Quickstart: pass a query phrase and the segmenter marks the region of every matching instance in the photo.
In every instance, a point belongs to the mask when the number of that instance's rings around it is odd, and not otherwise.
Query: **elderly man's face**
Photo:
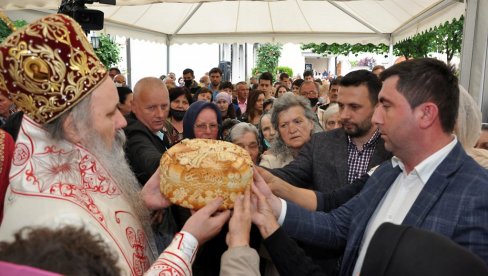
[[[117,107],[119,100],[117,91],[111,79],[107,78],[93,91],[91,105],[92,126],[94,131],[99,134],[108,148],[112,148],[112,145],[115,139],[115,132],[123,128],[128,124]],[[81,141],[82,145],[91,141]]]
[[[319,94],[319,92],[314,82],[304,82],[300,88],[300,95],[309,98],[317,98]]]
[[[249,89],[247,85],[245,84],[240,84],[236,86],[237,96],[237,98],[241,101],[246,101],[248,97],[249,91]]]
[[[155,132],[160,131],[163,127],[169,112],[170,105],[168,92],[165,86],[161,85],[146,85],[142,91],[138,91],[134,96],[132,110],[135,114],[138,120],[144,124],[150,131]]]

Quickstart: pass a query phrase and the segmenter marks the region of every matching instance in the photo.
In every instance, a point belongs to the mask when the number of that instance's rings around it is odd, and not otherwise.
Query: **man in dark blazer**
[[[384,148],[384,143],[375,125],[371,123],[371,118],[378,100],[378,94],[381,88],[381,82],[374,74],[366,70],[358,70],[348,74],[341,79],[341,83],[338,100],[343,128],[314,134],[309,142],[301,149],[298,157],[284,168],[271,170],[274,175],[291,184],[298,187],[307,188],[324,193],[328,193],[351,183],[372,168],[391,158],[391,153]],[[282,198],[289,199],[287,184],[274,179],[269,174],[263,175],[267,182],[277,183],[271,186],[274,193]],[[317,197],[318,210],[322,206],[321,197]]]
[[[443,62],[432,59],[415,59],[392,66],[382,73],[383,87],[379,95],[379,103],[373,116],[373,122],[379,126],[386,149],[391,150],[395,156],[390,162],[385,162],[374,172],[358,195],[340,207],[329,213],[309,212],[287,202],[284,209],[281,201],[272,195],[268,194],[268,200],[271,204],[275,215],[284,216],[283,228],[291,237],[327,248],[345,248],[341,269],[341,275],[357,275],[360,271],[368,245],[375,230],[384,222],[391,222],[397,224],[410,225],[446,236],[458,244],[466,248],[488,263],[488,172],[467,155],[453,133],[459,102],[459,91],[457,77]]]

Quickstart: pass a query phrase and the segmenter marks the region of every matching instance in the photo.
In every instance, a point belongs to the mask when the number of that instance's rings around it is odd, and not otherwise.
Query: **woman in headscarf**
[[[222,123],[222,117],[220,111],[215,104],[209,102],[201,101],[197,101],[190,105],[183,119],[183,136],[188,139],[199,138],[212,139],[217,140],[221,138],[220,133],[220,127]]]
[[[233,119],[237,118],[236,117],[236,113],[234,107],[232,103],[232,99],[231,95],[226,92],[219,92],[216,97],[215,102],[222,115],[222,120],[224,120],[228,118]]]

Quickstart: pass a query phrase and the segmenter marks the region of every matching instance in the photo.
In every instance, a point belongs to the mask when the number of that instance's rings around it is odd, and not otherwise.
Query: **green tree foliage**
[[[12,32],[12,31],[3,20],[0,20],[0,43],[4,41]],[[17,21],[13,21],[13,23],[16,28],[20,28],[26,25],[27,25],[27,21],[23,20],[15,20]]]
[[[451,22],[447,22],[437,27],[399,42],[394,45],[394,54],[397,56],[405,56],[407,59],[412,58],[427,57],[429,52],[437,52],[446,54],[448,63],[449,63],[455,54],[460,53],[462,42],[462,37],[464,21],[463,15],[460,19],[455,19]],[[388,46],[384,44],[375,45],[373,44],[339,44],[335,43],[329,44],[323,43],[319,44],[312,43],[302,45],[302,50],[310,49],[312,52],[324,55],[344,55],[364,53],[368,52],[370,53],[383,54],[388,52]]]
[[[293,69],[289,67],[285,66],[277,66],[276,68],[276,72],[279,73],[287,73],[291,78],[293,75]]]
[[[416,35],[412,37],[399,42],[394,45],[393,49],[394,55],[399,56],[404,56],[406,59],[415,58],[427,57],[429,52],[430,52],[432,40],[434,36],[432,32],[424,32],[424,33]]]
[[[388,46],[384,44],[375,45],[370,43],[368,44],[350,44],[346,43],[342,44],[334,43],[330,44],[324,43],[319,44],[313,43],[308,43],[310,44],[305,44],[301,46],[302,50],[310,50],[314,53],[325,55],[349,55],[350,53],[354,54],[365,53],[370,53],[383,54],[388,53]]]
[[[447,22],[433,29],[432,32],[434,34],[431,46],[431,52],[437,52],[446,54],[447,58],[447,63],[449,64],[455,54],[459,54],[461,50],[464,20],[464,15],[459,19],[455,19],[451,22]]]
[[[257,57],[256,66],[253,70],[253,76],[264,72],[271,72],[274,76],[274,72],[276,72],[276,68],[278,64],[281,55],[282,45],[280,44],[274,44],[268,43],[260,45],[257,51]]]
[[[401,41],[394,45],[394,54],[398,56],[405,56],[407,59],[412,58],[427,57],[428,53],[435,52],[446,54],[448,64],[452,60],[453,56],[461,51],[464,18],[463,16],[459,19],[455,19],[451,22],[447,22],[425,32],[414,36],[408,39]]]
[[[99,38],[100,40],[99,46],[95,51],[96,54],[101,61],[105,66],[105,67],[109,68],[117,64],[121,59],[120,54],[120,50],[118,46],[113,39],[111,39],[109,35],[101,34]]]

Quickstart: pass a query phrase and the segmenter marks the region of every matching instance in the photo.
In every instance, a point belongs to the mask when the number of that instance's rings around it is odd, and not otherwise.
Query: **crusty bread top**
[[[186,139],[173,146],[163,154],[160,162],[161,192],[173,203],[185,207],[193,209],[198,209],[203,207],[209,202],[218,197],[222,197],[224,201],[222,209],[228,209],[233,208],[234,201],[237,195],[241,194],[251,185],[253,177],[253,173],[252,169],[253,163],[247,151],[240,147],[229,142],[206,139]]]

